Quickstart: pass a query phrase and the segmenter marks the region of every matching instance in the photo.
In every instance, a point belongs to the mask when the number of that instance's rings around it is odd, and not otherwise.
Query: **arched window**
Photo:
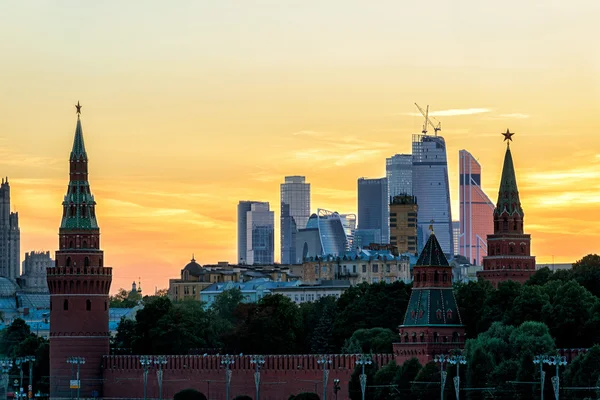
[[[73,242],[72,239],[69,243],[69,248],[73,248]]]
[[[63,303],[63,308],[65,311],[68,310],[69,304],[68,305],[68,301],[66,298]]]
[[[452,318],[453,313],[451,309],[448,309],[446,313],[446,318],[449,320],[453,319]]]
[[[91,300],[87,299],[86,302],[86,311],[91,311]]]
[[[505,217],[503,220],[503,230],[506,231],[508,230],[508,219]]]
[[[439,337],[437,332],[434,332],[433,335],[433,339],[434,343],[437,343],[439,341]]]
[[[87,242],[85,239],[82,243],[82,248],[87,248]]]
[[[509,252],[510,254],[514,253],[514,246],[510,245],[512,246],[509,246]]]
[[[435,271],[434,276],[434,282],[438,282],[439,280],[439,275],[438,271]]]
[[[69,257],[67,257],[66,260],[65,265],[66,267],[70,267],[71,262],[71,258]]]
[[[436,317],[439,321],[440,320],[442,319],[442,312],[439,308],[436,312]]]
[[[89,267],[90,264],[89,257],[86,256],[84,259],[84,267]]]

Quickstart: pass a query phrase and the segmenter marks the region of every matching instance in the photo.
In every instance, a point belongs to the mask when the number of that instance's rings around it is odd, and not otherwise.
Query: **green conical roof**
[[[87,159],[87,154],[85,150],[82,127],[81,122],[79,116],[78,116],[75,134],[72,151],[70,157],[72,159],[77,159],[83,156],[83,158]]]
[[[506,211],[510,215],[516,213],[522,216],[524,215],[523,209],[522,209],[519,197],[515,171],[510,147],[507,147],[504,160],[497,205],[495,212],[498,216],[499,215]]]
[[[434,233],[432,233],[429,238],[422,251],[417,261],[416,266],[450,266],[439,243]]]

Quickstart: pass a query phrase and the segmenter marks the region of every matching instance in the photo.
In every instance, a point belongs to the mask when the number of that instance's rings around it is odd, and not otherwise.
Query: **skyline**
[[[570,262],[597,251],[598,231],[593,224],[600,219],[600,142],[599,131],[600,56],[591,50],[597,29],[591,10],[600,6],[592,1],[582,2],[591,12],[581,13],[581,8],[555,1],[537,6],[519,3],[519,13],[512,12],[517,2],[496,6],[494,15],[472,0],[455,10],[441,0],[402,7],[386,2],[366,8],[356,3],[344,3],[345,15],[337,15],[338,3],[279,6],[268,0],[252,6],[227,2],[205,7],[189,2],[174,10],[149,1],[143,10],[144,21],[135,18],[140,11],[136,5],[110,1],[101,5],[66,2],[57,7],[48,3],[10,4],[0,16],[0,34],[14,39],[0,43],[0,51],[6,56],[0,70],[7,78],[0,99],[0,175],[9,177],[13,206],[19,212],[22,252],[57,249],[62,198],[68,183],[68,158],[76,122],[73,104],[82,101],[82,121],[90,165],[90,185],[96,198],[106,264],[114,267],[113,291],[141,278],[145,293],[168,286],[168,278],[175,277],[194,254],[199,263],[236,262],[236,206],[239,200],[268,201],[277,216],[279,211],[279,185],[286,175],[304,175],[311,184],[311,211],[321,208],[347,213],[356,212],[356,179],[385,177],[385,157],[411,152],[411,135],[420,132],[423,119],[412,104],[431,105],[431,114],[443,123],[441,134],[447,142],[452,216],[458,217],[458,150],[465,149],[477,156],[485,171],[482,187],[495,204],[505,147],[499,134],[508,128],[516,133],[512,147],[527,233],[532,234],[532,251],[540,264]],[[427,15],[428,30],[416,29]],[[279,234],[279,218],[275,218],[276,239]],[[279,260],[278,239],[274,253]]]

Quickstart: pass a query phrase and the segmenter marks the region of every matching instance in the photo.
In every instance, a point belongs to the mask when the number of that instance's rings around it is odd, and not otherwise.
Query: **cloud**
[[[310,130],[300,130],[302,131],[298,131],[291,134],[294,136],[323,136],[328,134],[327,132],[323,132]]]
[[[294,151],[297,159],[305,161],[311,161],[317,163],[317,167],[325,167],[333,165],[338,166],[346,166],[352,164],[362,163],[379,156],[385,151],[390,151],[388,150],[394,146],[390,143],[364,140],[353,137],[320,137],[317,143],[313,142],[316,147],[308,148]]]
[[[529,114],[519,113],[510,113],[508,114],[501,114],[496,117],[503,118],[524,119],[526,119],[530,117],[530,115]]]
[[[457,116],[472,115],[491,112],[493,110],[486,108],[469,108],[465,109],[451,109],[435,111],[430,111],[428,115],[431,117],[440,117]],[[412,112],[410,113],[405,113],[401,115],[414,116],[422,116],[421,113]]]

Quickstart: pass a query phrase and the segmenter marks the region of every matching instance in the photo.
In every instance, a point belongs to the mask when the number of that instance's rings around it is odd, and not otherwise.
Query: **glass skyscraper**
[[[280,219],[281,225],[280,237],[281,251],[281,264],[293,264],[296,259],[296,236],[298,229],[305,229],[310,215],[310,184],[305,182],[305,176],[285,176],[285,182],[280,185],[281,211],[281,215]]]
[[[385,244],[389,243],[389,206],[387,178],[372,179],[358,178],[358,226],[360,230],[372,229],[376,229],[380,230],[380,236],[381,240],[379,244]]]
[[[476,265],[481,265],[483,257],[487,256],[487,235],[491,235],[494,231],[493,222],[494,219],[493,214],[495,205],[484,192],[481,186],[481,167],[472,154],[465,150],[459,150],[459,197],[460,219],[459,254],[464,256],[472,263]]]
[[[407,195],[412,195],[412,184],[413,180],[412,171],[412,154],[397,154],[386,159],[386,174],[388,186],[388,199],[394,198],[394,196],[406,194]]]
[[[444,138],[440,136],[414,134],[412,143],[413,155],[413,194],[416,198],[418,206],[417,229],[418,244],[419,252],[421,251],[430,234],[429,226],[433,227],[437,239],[445,254],[452,254],[454,249],[453,240],[452,223],[446,147]]]
[[[238,250],[237,255],[238,259],[237,261],[241,264],[247,263],[247,212],[251,210],[251,205],[258,202],[256,201],[250,201],[246,200],[244,201],[239,201],[237,209],[237,238]]]
[[[246,243],[247,249],[246,253],[247,255],[246,259],[248,265],[258,264],[267,265],[274,263],[274,212],[269,210],[269,202],[258,202],[251,204],[251,208],[246,214],[246,229],[247,235]]]

